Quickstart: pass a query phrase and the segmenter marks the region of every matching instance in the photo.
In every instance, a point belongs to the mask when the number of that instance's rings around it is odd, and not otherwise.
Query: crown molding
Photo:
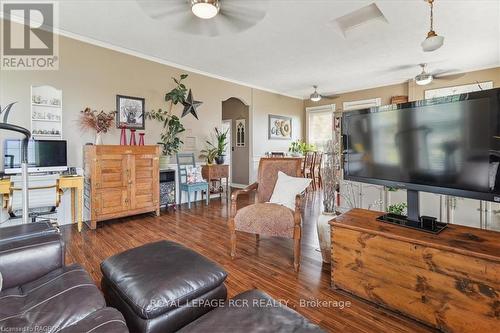
[[[138,51],[93,38],[85,36],[62,29],[58,28],[54,28],[54,33],[64,37],[73,39],[81,42],[100,47],[146,60],[154,62],[171,67],[212,78],[250,88],[301,100],[305,100],[302,96],[293,95],[244,82],[197,69],[192,67],[179,64],[157,57],[148,55]],[[16,16],[11,16],[11,20],[20,24],[24,24],[24,19]],[[4,13],[0,10],[0,19],[9,20],[4,17]]]

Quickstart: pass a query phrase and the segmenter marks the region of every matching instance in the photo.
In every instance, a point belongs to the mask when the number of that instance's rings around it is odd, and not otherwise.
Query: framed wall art
[[[126,96],[120,95],[116,95],[116,110],[117,108],[116,124],[118,128],[143,129],[145,128],[145,99],[143,98]]]
[[[292,119],[291,117],[275,115],[268,115],[268,135],[269,139],[281,139],[288,140],[292,139]]]

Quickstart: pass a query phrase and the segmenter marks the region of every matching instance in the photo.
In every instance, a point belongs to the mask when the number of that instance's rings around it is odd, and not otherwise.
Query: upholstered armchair
[[[231,216],[229,220],[230,239],[231,247],[231,257],[234,258],[236,251],[236,231],[239,231],[256,234],[256,240],[258,241],[260,235],[290,238],[294,239],[294,267],[295,271],[299,271],[300,259],[301,225],[301,210],[303,193],[296,195],[295,200],[295,209],[293,210],[285,206],[268,202],[272,195],[278,176],[279,171],[293,177],[300,177],[301,173],[301,159],[297,158],[262,158],[259,163],[258,176],[257,182],[250,185],[244,189],[233,192],[231,198]],[[255,191],[255,203],[237,210],[237,200],[239,195]]]

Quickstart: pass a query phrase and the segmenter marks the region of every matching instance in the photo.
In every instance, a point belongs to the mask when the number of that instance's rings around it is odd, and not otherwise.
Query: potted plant
[[[82,130],[95,130],[95,144],[97,145],[102,144],[102,133],[107,133],[111,127],[115,119],[116,112],[112,111],[107,113],[103,111],[91,110],[88,106],[82,111],[80,113],[80,126]]]
[[[216,163],[219,164],[224,164],[224,160],[227,143],[227,136],[229,129],[224,132],[220,131],[216,126],[215,131],[215,135],[217,143],[217,146],[215,146],[210,143],[217,151],[217,155],[215,159]]]
[[[291,154],[292,156],[296,156],[297,157],[302,156],[302,154],[301,141],[299,140],[291,142],[291,143],[288,150]]]
[[[296,156],[297,157],[302,156],[307,153],[316,151],[316,149],[315,145],[306,143],[301,141],[302,140],[298,140],[292,142],[289,147],[289,152],[290,152],[292,156]]]
[[[201,153],[199,157],[206,160],[207,165],[209,165],[213,164],[213,163],[216,158],[218,153],[217,148],[216,148],[208,141],[206,142],[210,144],[203,150],[201,150]]]
[[[178,136],[178,135],[186,130],[177,116],[172,114],[173,107],[178,104],[185,102],[187,87],[181,82],[189,76],[186,74],[181,74],[179,78],[172,78],[175,84],[175,87],[165,95],[165,101],[169,103],[169,107],[168,110],[164,110],[160,109],[157,111],[146,112],[146,118],[156,120],[162,123],[163,127],[158,144],[162,146],[162,155],[160,158],[160,168],[164,168],[168,167],[170,157],[178,152],[183,142]]]

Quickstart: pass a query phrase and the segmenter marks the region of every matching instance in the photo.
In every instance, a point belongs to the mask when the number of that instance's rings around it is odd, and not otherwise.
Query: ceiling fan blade
[[[250,1],[252,2],[237,0],[225,0],[221,2],[221,9],[216,19],[220,23],[222,29],[226,29],[237,32],[246,30],[252,27],[266,16],[266,12],[264,7],[267,3],[267,1]]]
[[[322,98],[328,99],[333,100],[331,99],[336,99],[340,97],[340,95],[336,94],[333,94],[329,95],[321,95]]]
[[[180,22],[176,27],[179,30],[186,33],[198,35],[203,35],[212,37],[219,35],[219,31],[216,24],[215,20],[207,20],[201,19],[193,15],[189,12]]]
[[[156,0],[136,0],[137,3],[145,13],[149,16],[154,19],[162,19],[168,16],[174,15],[187,12],[191,12],[190,11],[189,3],[185,0],[170,0],[166,1]]]
[[[451,81],[454,80],[464,77],[467,74],[463,73],[451,74],[446,74],[455,72],[456,73],[458,71],[454,71],[450,70],[451,71],[447,71],[441,72],[437,74],[433,74],[433,75],[435,79]]]

